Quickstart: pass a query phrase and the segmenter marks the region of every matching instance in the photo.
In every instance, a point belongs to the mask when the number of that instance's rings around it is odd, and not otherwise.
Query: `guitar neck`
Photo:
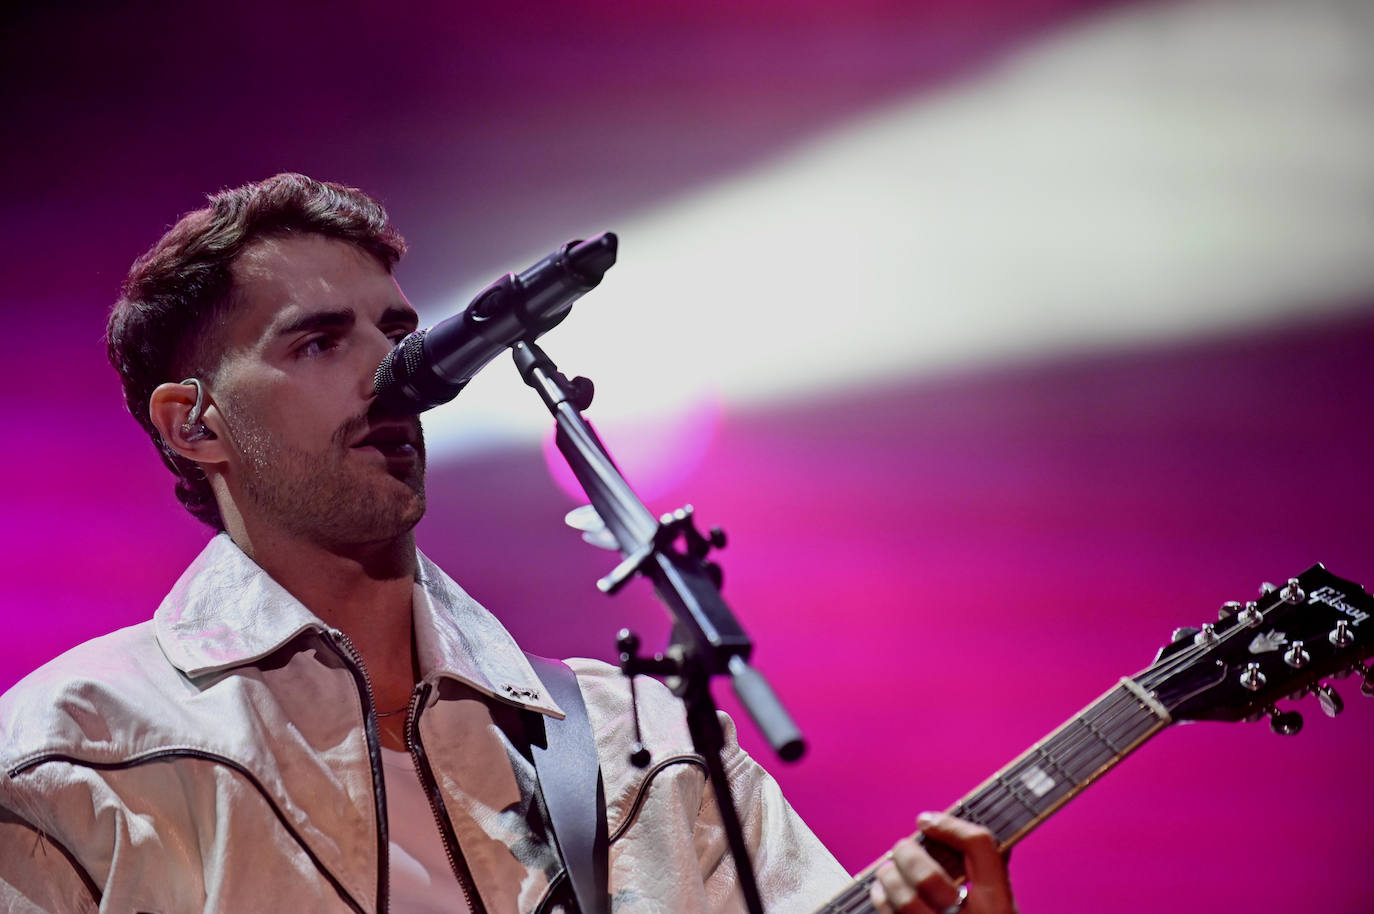
[[[987,828],[995,837],[1004,852],[1026,834],[1172,720],[1166,708],[1132,679],[1127,678],[1025,752],[951,807],[947,812]],[[876,914],[868,896],[879,860],[861,874],[842,892],[820,909],[815,914]],[[964,875],[962,856],[951,848],[917,834],[916,839],[952,877],[960,881]]]

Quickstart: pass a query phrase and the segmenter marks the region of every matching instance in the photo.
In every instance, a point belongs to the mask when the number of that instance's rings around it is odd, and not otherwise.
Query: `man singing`
[[[147,622],[83,644],[36,671],[0,699],[0,907],[10,912],[522,912],[570,910],[569,881],[530,748],[567,713],[501,624],[416,549],[412,530],[424,512],[425,449],[418,418],[388,416],[374,407],[373,371],[418,318],[391,274],[405,247],[379,204],[358,190],[287,174],[220,193],[181,220],[133,266],[109,321],[108,348],[128,405],[176,476],[176,493],[188,510],[218,531]],[[659,683],[641,680],[638,716],[653,762],[643,770],[627,761],[634,728],[627,684],[615,667],[572,660],[604,787],[610,908],[623,914],[744,910],[717,808],[675,700]],[[850,879],[787,805],[773,780],[739,748],[730,728],[725,763],[768,911],[805,913],[823,905]],[[970,883],[962,889],[913,840],[900,841],[877,871],[868,901],[879,911],[1009,914],[1014,908],[1003,862],[987,831],[938,815],[922,822],[925,832],[963,853]]]

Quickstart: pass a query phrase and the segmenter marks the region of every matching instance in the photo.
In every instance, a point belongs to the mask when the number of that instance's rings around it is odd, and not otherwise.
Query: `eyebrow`
[[[316,311],[303,315],[278,329],[275,335],[282,336],[298,333],[330,329],[345,329],[352,326],[357,319],[353,309],[339,309]],[[379,324],[387,324],[398,323],[418,325],[418,315],[411,307],[392,305],[385,309],[380,318]]]

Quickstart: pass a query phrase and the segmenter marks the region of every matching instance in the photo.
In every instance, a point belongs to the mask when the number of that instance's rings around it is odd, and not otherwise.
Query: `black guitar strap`
[[[541,798],[581,914],[609,914],[608,871],[608,839],[604,792],[592,729],[574,672],[564,663],[526,653],[529,662],[557,704],[567,715],[562,721],[530,712],[530,742]]]

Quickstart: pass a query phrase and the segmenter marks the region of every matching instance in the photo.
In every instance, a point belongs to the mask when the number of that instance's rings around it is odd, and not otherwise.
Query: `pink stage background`
[[[1023,46],[1108,8],[1095,2],[788,4],[752,0],[739,4],[519,4],[521,11],[434,4],[153,5],[137,13],[76,5],[20,13],[7,37],[3,250],[6,383],[0,401],[5,437],[0,688],[78,641],[145,618],[208,535],[172,499],[170,480],[123,406],[100,344],[105,314],[128,263],[206,191],[290,169],[360,185],[382,196],[414,247],[399,276],[416,305],[485,281],[462,264],[494,262],[701,187],[890,99],[954,84]],[[659,511],[692,501],[706,524],[728,529],[725,594],[759,645],[756,657],[811,739],[808,758],[791,767],[771,760],[747,721],[741,738],[777,775],[795,806],[846,866],[857,871],[909,829],[920,809],[943,808],[1125,675],[1145,666],[1173,628],[1214,619],[1217,606],[1321,561],[1338,574],[1374,585],[1371,460],[1374,449],[1374,286],[1336,312],[1161,342],[1139,342],[867,383],[771,404],[722,403],[704,454],[650,500]],[[1262,725],[1193,725],[1167,730],[1019,845],[1011,864],[1023,912],[1367,912],[1373,907],[1374,703],[1347,680],[1345,715],[1329,721],[1306,699],[1304,732],[1282,739]],[[667,636],[662,614],[642,583],[609,600],[592,586],[614,557],[583,545],[559,520],[576,502],[551,479],[539,446],[505,446],[434,462],[420,545],[537,652],[610,658],[615,630],[631,624],[654,646]],[[675,371],[711,373],[713,353]],[[654,471],[626,462],[632,483]]]

